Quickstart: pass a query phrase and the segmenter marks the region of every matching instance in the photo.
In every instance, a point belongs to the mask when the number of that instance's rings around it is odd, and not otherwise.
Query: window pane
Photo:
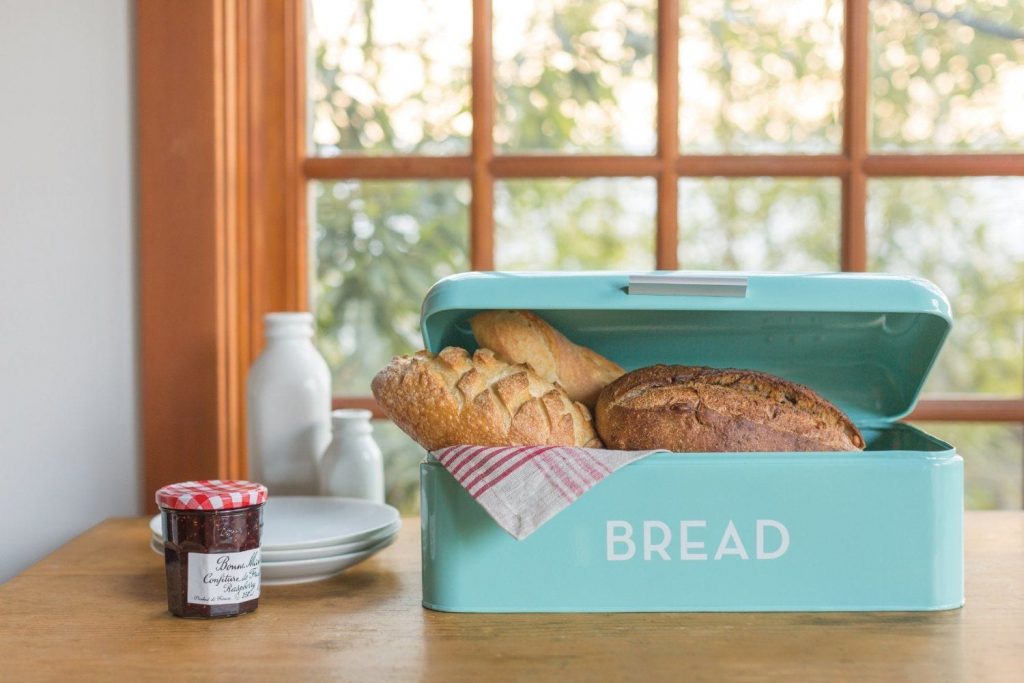
[[[420,304],[429,287],[440,277],[468,268],[467,256],[469,187],[466,181],[435,182],[419,181],[342,181],[313,183],[316,267],[312,299],[316,318],[318,347],[332,369],[335,395],[370,395],[369,384],[374,374],[395,355],[410,353],[423,348],[419,328]]]
[[[569,270],[592,269],[650,270],[654,268],[654,250],[656,187],[654,179],[595,178],[586,180],[512,180],[497,183],[495,191],[496,251],[496,268],[506,270]]]
[[[840,204],[840,184],[838,179],[782,179],[760,177],[745,179],[681,179],[679,197],[679,262],[683,268],[719,270],[831,271],[839,268]]]
[[[955,446],[965,460],[965,507],[969,509],[1020,509],[1022,505],[1022,487],[1024,483],[1024,429],[1019,425],[1009,425],[994,423],[961,423],[919,422],[916,426]]]
[[[1024,389],[1024,200],[1024,178],[965,178],[961,179],[915,179],[873,180],[869,182],[868,239],[871,270],[925,277],[939,286],[951,300],[955,326],[925,386],[925,392],[977,392],[1020,395]]]
[[[404,515],[419,515],[419,463],[423,458],[425,451],[389,420],[373,420],[373,435],[382,451],[385,473],[386,502],[395,507]]]
[[[326,156],[351,152],[368,153],[465,154],[468,150],[472,124],[470,111],[470,51],[472,14],[470,0],[432,0],[428,2],[406,2],[402,0],[312,0],[309,14],[309,76],[310,146],[312,154]]]
[[[689,0],[682,4],[680,31],[680,140],[684,153],[762,153],[775,152],[838,153],[842,135],[841,120],[843,52],[842,44],[843,0],[732,0],[724,5],[720,0]]]
[[[1018,0],[932,0],[925,2],[874,0],[871,4],[872,36],[871,115],[873,147],[885,150],[950,150],[961,149],[1005,151],[1024,148],[1024,4]]]
[[[496,146],[500,151],[522,152],[651,153],[655,146],[656,89],[654,75],[656,0],[554,0],[493,0],[496,115],[494,135]]]

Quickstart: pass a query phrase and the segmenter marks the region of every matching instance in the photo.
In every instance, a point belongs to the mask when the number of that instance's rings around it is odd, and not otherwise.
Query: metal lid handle
[[[633,295],[698,296],[731,297],[745,298],[747,293],[748,280],[747,276],[723,275],[629,275],[627,294]]]

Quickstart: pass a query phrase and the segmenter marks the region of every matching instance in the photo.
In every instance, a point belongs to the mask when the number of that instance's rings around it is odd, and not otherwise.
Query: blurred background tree
[[[683,0],[680,30],[680,136],[683,153],[839,153],[842,139],[842,0]],[[651,154],[655,147],[655,0],[494,0],[496,153]],[[467,181],[337,181],[311,184],[316,263],[313,287],[320,347],[334,371],[336,394],[367,395],[370,376],[393,355],[419,349],[418,307],[430,283],[467,267],[469,185]],[[311,151],[315,154],[467,154],[472,127],[469,105],[471,17],[469,1],[313,0],[311,16]],[[871,269],[930,278],[950,295],[958,322],[926,390],[1021,395],[1024,391],[1024,180],[1017,178],[879,179],[869,182],[869,253]],[[1024,4],[1014,0],[873,0],[871,8],[871,146],[874,151],[1020,150],[1024,143]],[[686,268],[808,271],[839,269],[840,190],[839,179],[683,179],[680,184],[679,262]],[[496,266],[505,269],[651,269],[654,264],[654,179],[501,180],[496,186]],[[956,444],[968,461],[968,504],[980,507],[1021,506],[1022,433],[1019,425],[927,425]],[[380,422],[376,433],[387,451],[389,498],[406,509],[415,509],[419,449],[388,423]]]

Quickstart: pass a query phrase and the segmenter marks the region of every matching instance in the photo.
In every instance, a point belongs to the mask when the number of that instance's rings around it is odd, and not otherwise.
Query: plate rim
[[[310,566],[314,563],[323,563],[328,560],[336,560],[360,556],[364,559],[384,549],[392,544],[397,537],[396,533],[363,550],[332,556],[304,560],[286,561],[282,561],[267,563],[261,561],[261,565],[272,564],[275,569],[292,568],[298,568]]]
[[[296,582],[313,582],[331,577],[359,564],[381,551],[392,544],[397,535],[383,541],[379,544],[368,550],[332,558],[322,558],[310,561],[298,561],[291,566],[284,567],[278,566],[273,567],[274,571],[295,572],[296,574],[290,578],[271,578],[266,576],[267,565],[264,565],[264,570],[261,577],[261,586],[263,581],[270,581],[273,586],[274,582],[292,580]],[[340,568],[326,571],[317,571],[308,566],[293,566],[297,564],[304,564],[308,562],[321,562],[331,559],[349,559],[353,561]]]
[[[330,555],[318,558],[311,558],[299,560],[271,560],[263,561],[261,556],[261,566],[271,565],[276,568],[301,566],[305,563],[312,563],[344,558],[361,555],[368,557],[390,546],[397,538],[399,530],[395,532],[377,540],[364,548],[334,555]],[[150,549],[162,557],[164,553],[163,546],[151,537],[149,543]]]

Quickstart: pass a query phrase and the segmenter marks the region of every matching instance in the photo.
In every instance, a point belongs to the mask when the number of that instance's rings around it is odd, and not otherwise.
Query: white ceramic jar
[[[327,364],[313,345],[313,316],[309,313],[269,313],[264,317],[266,346],[249,371],[247,392],[250,479],[262,482],[275,495],[314,495],[318,493],[319,459],[330,439],[331,377]]]
[[[371,414],[369,410],[351,409],[332,411],[332,439],[321,460],[321,493],[325,495],[358,498],[384,504],[384,479],[382,454],[372,435]]]

